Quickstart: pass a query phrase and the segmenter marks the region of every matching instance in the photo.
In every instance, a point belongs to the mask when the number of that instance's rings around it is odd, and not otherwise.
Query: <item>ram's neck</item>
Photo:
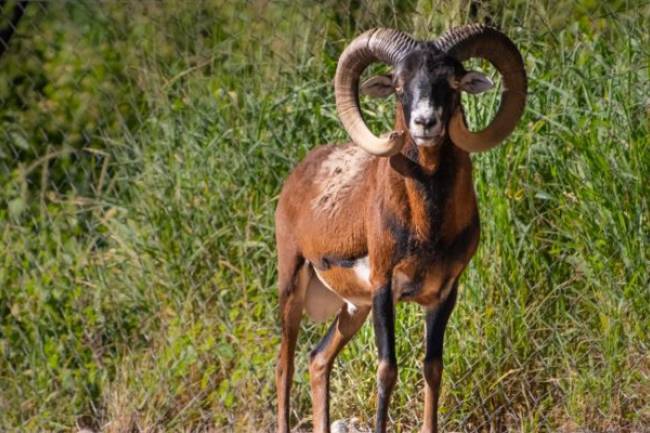
[[[452,143],[447,139],[430,147],[417,146],[407,133],[407,141],[401,153],[393,156],[385,166],[387,171],[386,176],[388,180],[385,186],[389,189],[387,196],[396,200],[393,212],[400,223],[410,228],[417,239],[424,241],[432,241],[442,222],[442,208],[446,199],[446,195],[454,181],[455,166],[457,161],[455,149]],[[395,130],[401,130],[408,131],[401,104],[397,104]]]

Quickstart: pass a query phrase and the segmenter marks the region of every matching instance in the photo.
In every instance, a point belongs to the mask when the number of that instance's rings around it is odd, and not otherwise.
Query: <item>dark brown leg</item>
[[[308,268],[303,265],[304,260],[298,257],[286,256],[279,255],[280,310],[282,333],[276,373],[277,404],[278,414],[278,433],[289,433],[290,395],[291,384],[294,371],[294,357],[296,342],[303,310],[304,298]]]
[[[395,384],[397,379],[397,366],[395,350],[394,318],[395,312],[393,302],[392,292],[390,284],[388,284],[378,290],[373,299],[373,321],[376,343],[378,351],[379,364],[377,372],[378,398],[377,405],[375,433],[385,433],[387,424],[389,402]]]
[[[441,379],[443,368],[443,350],[444,334],[447,322],[454,307],[457,295],[457,282],[455,282],[446,300],[434,308],[427,311],[426,316],[426,352],[423,369],[425,381],[425,395],[424,418],[421,433],[437,433],[437,416]]]
[[[329,433],[330,429],[329,410],[329,377],[333,363],[337,355],[363,324],[369,313],[371,307],[358,307],[351,312],[347,304],[344,305],[326,334],[316,348],[312,351],[309,369],[313,410],[313,433]]]

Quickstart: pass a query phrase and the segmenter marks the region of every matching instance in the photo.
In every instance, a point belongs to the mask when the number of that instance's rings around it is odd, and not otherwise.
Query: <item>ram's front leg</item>
[[[376,433],[384,433],[386,430],[389,402],[397,377],[397,366],[395,350],[395,341],[394,322],[395,312],[393,296],[390,282],[387,282],[373,295],[373,322],[378,355],[379,364],[377,374],[378,397],[377,401],[376,424],[375,429]]]
[[[444,301],[432,308],[426,310],[426,352],[424,361],[423,372],[425,380],[425,396],[424,419],[421,433],[438,433],[437,420],[438,404],[443,366],[443,352],[444,334],[447,322],[456,302],[457,292],[457,281],[455,281],[447,297]]]

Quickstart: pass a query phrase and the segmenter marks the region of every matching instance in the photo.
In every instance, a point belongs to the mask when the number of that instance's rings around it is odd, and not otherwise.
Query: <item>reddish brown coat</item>
[[[394,296],[399,299],[408,286],[416,283],[421,286],[413,295],[405,298],[429,307],[438,302],[445,283],[458,277],[476,250],[479,234],[477,206],[473,187],[471,161],[468,154],[447,141],[434,147],[417,149],[410,140],[400,154],[386,159],[364,155],[360,158],[356,152],[364,152],[350,143],[339,146],[329,145],[321,146],[309,153],[290,175],[284,185],[276,212],[276,226],[278,241],[292,246],[292,252],[307,260],[319,271],[319,276],[343,298],[358,304],[369,305],[374,291],[392,277]],[[368,255],[371,270],[370,285],[362,283],[351,267],[329,266],[328,260],[353,260]],[[333,159],[335,152],[357,159],[359,166],[352,167],[353,173],[331,170],[329,178],[322,179],[323,166]],[[395,130],[405,129],[401,107],[398,106]],[[436,200],[436,187],[448,190]],[[428,191],[424,182],[431,180],[434,191]],[[417,158],[418,167],[407,159],[406,155]],[[335,194],[337,188],[345,188],[345,194]],[[326,187],[337,182],[343,183],[333,188]],[[345,184],[346,177],[352,184]],[[420,171],[411,174],[410,169]]]

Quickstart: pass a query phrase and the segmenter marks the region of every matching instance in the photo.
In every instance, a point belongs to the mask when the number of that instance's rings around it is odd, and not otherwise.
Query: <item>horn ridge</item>
[[[527,92],[527,79],[522,56],[513,42],[504,34],[495,28],[479,24],[471,24],[452,29],[443,35],[434,42],[435,46],[453,56],[461,62],[473,57],[484,58],[494,65],[503,78],[503,91],[498,112],[492,122],[483,131],[473,132],[469,131],[465,122],[462,110],[458,110],[452,117],[449,124],[449,131],[452,141],[459,147],[469,152],[480,152],[488,150],[494,147],[504,140],[514,129],[524,111]]]
[[[419,42],[404,33],[397,30],[384,28],[375,28],[365,32],[353,40],[345,49],[339,58],[335,78],[335,96],[338,115],[344,127],[354,142],[368,152],[378,156],[388,156],[399,152],[404,144],[405,135],[404,131],[393,131],[380,137],[375,136],[368,128],[363,119],[360,108],[358,93],[359,78],[368,65],[378,61],[392,66],[399,62],[408,52],[418,46]]]

